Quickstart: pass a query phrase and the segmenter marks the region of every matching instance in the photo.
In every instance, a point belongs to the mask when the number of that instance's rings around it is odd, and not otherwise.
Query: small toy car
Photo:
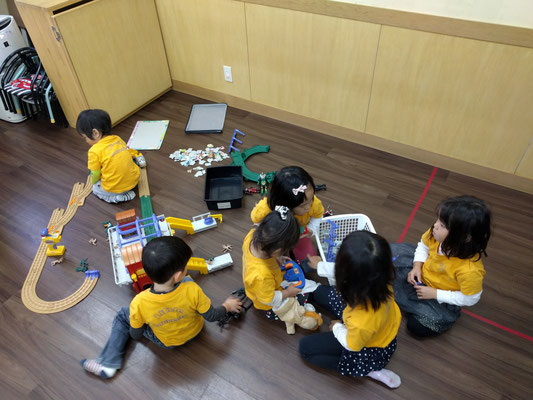
[[[260,189],[258,188],[253,187],[249,187],[244,189],[244,194],[250,195],[253,194],[260,193]]]

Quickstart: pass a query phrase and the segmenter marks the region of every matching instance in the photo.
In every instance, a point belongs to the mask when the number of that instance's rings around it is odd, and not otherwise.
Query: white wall
[[[7,4],[7,0],[0,0],[0,15],[9,15],[8,7]]]
[[[449,17],[460,19],[491,23],[502,25],[507,25],[530,28],[533,28],[533,0],[332,0],[341,2],[371,6],[418,13]]]

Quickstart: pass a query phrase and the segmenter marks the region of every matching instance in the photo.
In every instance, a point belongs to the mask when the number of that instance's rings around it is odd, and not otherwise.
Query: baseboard
[[[533,184],[532,180],[482,166],[456,159],[385,139],[361,132],[285,111],[245,99],[178,81],[172,80],[174,90],[216,102],[224,102],[230,106],[251,112],[335,137],[417,161],[499,185],[527,193],[533,194]]]

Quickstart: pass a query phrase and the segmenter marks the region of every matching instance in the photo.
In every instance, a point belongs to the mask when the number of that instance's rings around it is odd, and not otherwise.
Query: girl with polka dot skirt
[[[485,271],[481,258],[482,254],[486,256],[486,249],[491,233],[491,212],[482,200],[469,196],[461,196],[444,200],[437,208],[437,220],[423,235],[417,247],[412,244],[391,244],[396,270],[396,279],[394,285],[395,300],[403,311],[408,314],[407,327],[412,334],[419,337],[435,336],[448,330],[460,316],[462,306],[471,306],[477,303],[481,297],[483,280]]]
[[[391,388],[400,387],[401,379],[397,374],[385,368],[396,348],[396,337],[401,321],[400,309],[394,300],[392,286],[395,274],[390,246],[386,240],[380,236],[367,231],[354,231],[346,237],[340,247],[335,262],[335,275],[337,287],[321,285],[310,295],[311,299],[343,320],[333,320],[330,325],[330,331],[307,336],[300,340],[299,351],[304,359],[318,366],[336,370],[342,374],[358,377],[369,377],[384,383]]]

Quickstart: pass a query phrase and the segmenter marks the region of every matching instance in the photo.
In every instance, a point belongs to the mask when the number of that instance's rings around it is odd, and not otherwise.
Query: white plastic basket
[[[342,215],[338,215],[326,217],[321,220],[319,227],[315,235],[318,250],[319,250],[322,260],[326,261],[328,253],[329,251],[333,258],[332,262],[340,246],[345,237],[352,232],[358,230],[365,230],[376,233],[371,221],[365,214],[344,214]],[[332,225],[329,221],[333,222],[337,227],[334,231],[333,245],[330,252],[330,244],[329,244],[332,226]]]

